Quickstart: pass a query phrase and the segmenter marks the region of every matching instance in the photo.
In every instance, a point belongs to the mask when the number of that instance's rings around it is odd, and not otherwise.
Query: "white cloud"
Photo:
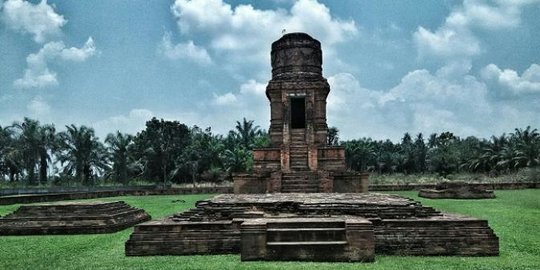
[[[489,64],[481,70],[482,77],[487,81],[495,83],[494,87],[502,88],[503,91],[509,94],[519,95],[520,94],[540,94],[540,65],[536,64],[531,64],[531,66],[523,72],[521,76],[514,70],[508,69],[501,70],[496,64]]]
[[[208,40],[200,41],[203,46],[215,50],[217,55],[226,58],[223,62],[229,65],[230,69],[236,69],[247,64],[262,64],[266,65],[269,61],[269,47],[272,42],[280,37],[283,29],[289,32],[306,32],[320,40],[324,47],[325,55],[331,55],[333,46],[356,34],[358,30],[353,20],[341,20],[332,17],[328,8],[324,5],[314,0],[301,0],[294,3],[290,10],[279,9],[275,10],[267,10],[257,9],[250,5],[239,5],[234,7],[220,0],[198,0],[194,1],[176,0],[171,7],[172,12],[177,21],[181,33],[187,36],[194,34],[208,36]]]
[[[250,79],[245,83],[240,86],[240,93],[243,94],[250,95],[250,94],[254,95],[265,96],[266,90],[266,84],[257,82],[256,80],[252,79]]]
[[[145,128],[146,121],[150,121],[149,120],[156,115],[152,111],[145,109],[133,109],[126,115],[120,115],[112,116],[103,120],[98,121],[92,124],[96,131],[100,137],[105,137],[109,133],[119,131],[124,133],[135,134]]]
[[[214,96],[213,103],[217,105],[224,106],[233,106],[238,105],[237,103],[238,99],[237,98],[233,93],[229,92],[222,95],[218,95],[214,94]]]
[[[455,29],[446,27],[441,28],[434,32],[432,32],[420,26],[414,34],[414,40],[418,48],[419,53],[423,58],[424,54],[433,55],[450,58],[461,57],[467,57],[479,54],[481,52],[480,43],[472,33],[466,28]]]
[[[27,105],[27,109],[30,115],[35,118],[39,118],[41,119],[46,116],[50,114],[51,110],[51,108],[49,104],[42,98],[40,96],[36,96],[35,98],[31,100],[29,104]]]
[[[185,112],[179,111],[181,112],[162,113],[147,109],[140,108],[131,110],[126,114],[120,114],[108,117],[101,120],[88,123],[87,124],[95,129],[97,135],[101,138],[105,138],[110,133],[118,131],[134,135],[146,128],[146,122],[151,120],[154,117],[168,121],[178,121],[189,126],[197,125],[203,127],[210,126],[213,115],[209,116],[211,118],[202,118],[198,113],[193,111]],[[211,128],[215,128],[213,124]]]
[[[521,19],[521,13],[523,8],[528,4],[539,2],[538,0],[512,1],[502,0],[494,1],[472,0],[465,0],[462,5],[454,9],[448,16],[443,24],[436,31],[431,31],[420,26],[414,34],[413,37],[418,49],[420,56],[431,55],[452,59],[459,57],[468,57],[480,54],[482,52],[481,43],[475,34],[475,30],[490,30],[511,29],[519,26]]]
[[[219,95],[214,94],[213,98],[209,105],[201,103],[199,123],[212,126],[213,130],[225,134],[234,127],[236,121],[240,120],[244,117],[249,120],[255,120],[255,124],[264,129],[268,128],[270,112],[270,105],[265,94],[266,84],[253,79],[249,79],[240,85],[238,90]]]
[[[376,102],[380,97],[381,93],[367,89],[361,87],[357,79],[351,73],[340,73],[328,78],[328,81],[331,86],[331,91],[327,99],[327,107],[329,111],[336,112],[337,115],[343,112],[351,113],[358,109],[368,109],[374,107]],[[344,106],[352,101],[348,98],[353,98],[356,106],[352,107]]]
[[[36,42],[43,43],[50,37],[55,37],[61,35],[61,27],[67,22],[62,15],[57,14],[51,5],[48,5],[47,1],[43,0],[38,4],[33,4],[27,1],[17,0],[6,0],[2,6],[2,18],[8,27],[17,31],[31,34]]]
[[[83,46],[84,47],[78,48],[74,47],[62,49],[60,53],[61,58],[64,60],[79,62],[85,61],[88,58],[96,54],[96,48],[92,37],[89,37]]]
[[[473,76],[469,74],[470,64],[466,62],[456,62],[443,67],[433,74],[426,70],[415,70],[410,72],[402,78],[399,84],[387,90],[381,91],[363,88],[358,80],[351,74],[337,74],[328,79],[331,89],[328,99],[328,125],[337,127],[349,138],[356,138],[364,136],[397,140],[406,132],[416,133],[420,132],[429,133],[449,130],[458,134],[469,135],[484,135],[484,130],[492,121],[493,117],[499,117],[493,109],[487,91],[486,85],[479,81]]]
[[[40,88],[58,85],[57,75],[54,71],[50,71],[48,67],[48,62],[54,61],[58,59],[69,61],[74,61],[79,62],[84,61],[89,57],[97,53],[95,47],[92,37],[89,37],[84,46],[80,48],[71,47],[67,49],[62,41],[45,43],[42,48],[36,53],[28,55],[26,59],[27,67],[22,78],[15,80],[14,85],[18,88]]]
[[[23,77],[18,79],[14,81],[14,86],[18,88],[24,88],[22,89],[31,88],[41,88],[58,85],[57,76],[56,72],[51,72],[48,68],[40,69],[39,70],[35,69],[27,68],[24,72]]]
[[[246,82],[240,85],[239,91],[235,94],[231,92],[228,92],[222,95],[218,95],[214,94],[214,97],[212,103],[216,105],[222,106],[235,107],[240,107],[245,108],[254,107],[262,101],[264,102],[267,99],[265,94],[266,88],[266,84],[258,82],[253,79],[251,79]]]
[[[517,27],[520,22],[521,6],[527,3],[526,2],[520,1],[496,1],[495,5],[490,5],[491,2],[474,0],[465,0],[462,7],[459,8],[450,14],[446,19],[446,24],[451,27],[475,27],[487,29],[500,29]]]
[[[168,58],[173,60],[182,59],[186,59],[202,65],[207,65],[212,63],[212,60],[206,49],[205,49],[194,44],[193,40],[183,43],[173,44],[171,40],[171,34],[166,32],[159,47],[159,51]]]

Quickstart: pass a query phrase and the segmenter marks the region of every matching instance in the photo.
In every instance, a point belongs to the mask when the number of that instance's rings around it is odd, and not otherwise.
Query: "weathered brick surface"
[[[442,213],[430,207],[423,206],[417,201],[394,195],[371,193],[354,194],[350,193],[278,193],[265,195],[249,194],[227,194],[219,195],[211,199],[198,202],[195,208],[159,221],[148,222],[137,226],[134,232],[126,244],[126,255],[174,255],[239,253],[245,241],[241,239],[241,223],[255,219],[308,218],[301,224],[297,224],[296,228],[307,228],[325,218],[345,219],[349,217],[365,218],[372,223],[376,254],[491,256],[498,255],[498,239],[485,220],[457,215]],[[274,242],[298,240],[327,240],[331,242],[340,241],[340,236],[327,231],[314,235],[311,231],[296,236],[291,232],[270,233],[266,232],[264,237],[274,237]],[[249,244],[246,248],[246,260],[266,258],[267,246],[259,251],[248,247],[259,246],[255,240],[246,240]],[[365,243],[369,228],[356,235],[347,233],[347,237],[358,237],[346,243]],[[295,250],[287,243],[275,253],[291,260],[296,259],[296,255],[284,256]],[[320,256],[319,260],[331,260],[314,248],[311,253]],[[359,260],[366,260],[369,253],[365,251]],[[257,228],[252,228],[251,233],[257,233]],[[316,255],[306,255],[305,259],[311,258]]]
[[[150,220],[150,216],[142,209],[133,208],[121,201],[107,203],[81,203],[22,206],[14,212],[0,219],[0,235],[19,235],[64,234],[80,234],[107,233],[119,231],[125,229],[142,222]]]
[[[234,226],[232,221],[195,222],[175,221],[172,219],[166,219],[161,221],[150,221],[137,226],[125,245],[126,255],[131,256],[160,255],[180,255],[203,254],[215,254],[238,253],[239,249],[240,232],[238,226]]]
[[[376,227],[375,231],[376,239],[376,249],[377,253],[400,255],[417,255],[421,256],[444,255],[477,256],[495,256],[499,255],[499,245],[498,238],[493,231],[488,225],[486,221],[473,218],[456,215],[445,214],[444,216],[409,220],[382,220],[380,225]]]

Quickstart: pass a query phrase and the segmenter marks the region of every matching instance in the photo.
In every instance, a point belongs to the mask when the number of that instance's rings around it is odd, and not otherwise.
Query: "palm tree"
[[[483,148],[483,152],[479,159],[481,164],[486,164],[489,171],[490,170],[500,171],[511,167],[512,159],[511,153],[513,152],[510,147],[507,136],[503,133],[500,137],[492,136],[490,142]]]
[[[37,162],[39,158],[39,148],[38,135],[39,123],[26,117],[22,123],[16,122],[11,126],[19,130],[16,138],[16,142],[18,150],[22,159],[22,163],[27,175],[28,184],[32,185],[36,184],[35,174],[35,170]]]
[[[406,174],[414,172],[416,167],[415,162],[415,146],[413,142],[412,138],[409,133],[405,133],[402,139],[400,146],[400,151],[398,156],[399,168]]]
[[[128,134],[123,134],[118,131],[117,130],[116,134],[109,133],[104,142],[108,144],[108,150],[109,150],[113,165],[112,169],[115,177],[117,181],[123,184],[127,184],[128,172],[130,163],[133,163],[131,155],[129,148],[133,143],[133,136]]]
[[[39,128],[39,160],[40,158],[39,165],[39,175],[40,183],[44,185],[47,181],[48,164],[51,164],[51,159],[52,153],[56,148],[56,138],[55,129],[53,125],[44,125]]]
[[[4,179],[5,175],[9,175],[11,181],[13,181],[13,175],[9,173],[11,172],[13,162],[12,157],[13,159],[12,153],[16,148],[13,147],[14,140],[13,135],[13,130],[8,127],[4,127],[4,128],[0,126],[0,180]]]
[[[17,139],[17,147],[19,150],[23,161],[24,167],[28,175],[28,182],[32,185],[36,183],[35,174],[36,165],[39,167],[39,179],[42,184],[45,184],[47,180],[47,173],[48,165],[51,159],[50,152],[54,149],[55,135],[55,128],[51,125],[40,126],[38,121],[27,118],[26,117],[22,123],[15,122],[11,127],[18,129],[20,132]]]
[[[224,151],[222,158],[224,163],[225,169],[229,174],[237,172],[244,172],[248,170],[249,164],[249,160],[251,156],[251,152],[241,147],[238,147],[231,150],[228,149]]]
[[[414,157],[415,171],[418,172],[424,172],[426,169],[426,161],[427,153],[428,149],[424,142],[423,136],[422,133],[419,133],[416,138],[414,144]]]
[[[367,167],[370,163],[374,163],[376,157],[376,153],[374,145],[371,139],[363,138],[359,140],[353,140],[349,142],[345,143],[346,160],[348,168],[353,170],[362,171],[367,169]]]
[[[64,132],[59,133],[59,146],[60,152],[58,156],[58,160],[64,168],[64,173],[71,175],[75,174],[76,179],[81,183],[85,185],[89,185],[93,184],[93,177],[97,174],[108,168],[107,161],[107,154],[104,147],[95,135],[93,129],[85,126],[78,128],[73,124],[65,127],[68,129]]]
[[[511,135],[515,144],[514,157],[513,159],[515,167],[532,167],[536,166],[540,164],[539,155],[540,157],[540,134],[537,129],[531,129],[530,125],[525,129],[515,129],[515,133]]]
[[[252,120],[247,121],[244,117],[242,123],[236,121],[235,131],[231,131],[229,134],[233,136],[243,147],[247,149],[251,149],[254,141],[257,136],[262,134],[259,126],[254,126],[254,121]]]

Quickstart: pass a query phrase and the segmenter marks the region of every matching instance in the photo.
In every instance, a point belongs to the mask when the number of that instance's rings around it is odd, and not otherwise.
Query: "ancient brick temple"
[[[322,54],[320,42],[304,33],[291,33],[284,36],[272,44],[271,60],[272,66],[272,78],[268,84],[266,94],[270,102],[271,112],[271,122],[269,130],[272,147],[254,150],[254,165],[252,174],[239,174],[234,176],[234,183],[235,193],[314,192],[367,192],[368,174],[363,174],[345,171],[345,151],[343,147],[327,146],[327,137],[328,127],[326,119],[326,100],[330,91],[328,82],[322,75]]]
[[[234,175],[235,194],[224,194],[200,201],[190,210],[172,215],[161,220],[154,220],[136,226],[125,246],[126,256],[210,254],[240,254],[241,260],[293,260],[367,262],[375,260],[375,254],[410,255],[424,255],[494,256],[499,254],[498,238],[485,220],[441,212],[408,198],[387,194],[367,193],[367,175],[345,171],[344,148],[327,146],[326,99],[330,90],[327,82],[322,76],[320,43],[305,33],[286,34],[272,45],[272,77],[266,92],[271,104],[271,148],[255,149],[253,173]],[[238,193],[266,193],[262,194],[242,194]]]

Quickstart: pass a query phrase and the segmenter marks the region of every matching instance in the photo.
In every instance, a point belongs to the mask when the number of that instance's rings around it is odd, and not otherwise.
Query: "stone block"
[[[263,219],[246,220],[242,225],[241,230],[242,243],[241,254],[241,260],[254,260],[317,261],[338,261],[353,262],[360,261],[369,262],[374,260],[374,253],[375,249],[373,227],[368,220],[360,218],[343,219],[339,218],[291,218],[271,219],[265,218]]]
[[[267,178],[261,175],[253,174],[233,174],[234,194],[255,193],[266,193],[267,189]]]
[[[362,193],[368,191],[369,184],[368,173],[346,172],[335,172],[332,174],[334,178],[333,184],[334,186],[334,192],[341,193]]]

